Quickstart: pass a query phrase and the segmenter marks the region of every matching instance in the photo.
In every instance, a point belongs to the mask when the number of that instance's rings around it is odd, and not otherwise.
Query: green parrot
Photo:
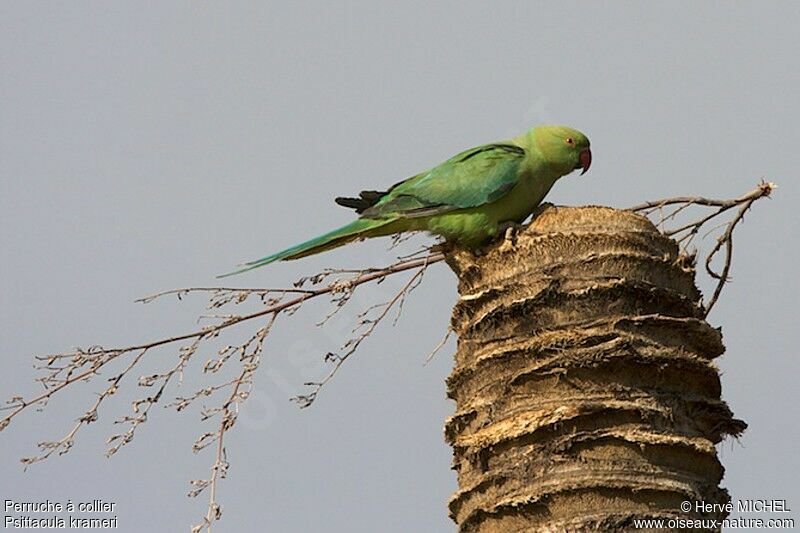
[[[579,168],[584,173],[589,169],[592,157],[588,138],[578,130],[563,126],[538,126],[510,140],[477,146],[456,155],[435,167],[400,182],[383,191],[363,190],[357,198],[336,198],[335,203],[355,210],[359,218],[340,228],[282,251],[242,265],[241,269],[218,277],[225,277],[254,269],[276,261],[297,259],[329,250],[362,239],[411,231],[426,231],[464,247],[475,248],[496,236],[506,225],[522,222],[532,213],[559,178]]]

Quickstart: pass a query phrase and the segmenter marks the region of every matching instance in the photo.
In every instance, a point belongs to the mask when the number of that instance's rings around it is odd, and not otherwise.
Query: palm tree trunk
[[[636,518],[725,518],[726,512],[682,513],[679,505],[685,500],[724,504],[730,500],[727,491],[719,486],[724,471],[714,448],[726,435],[739,435],[746,427],[720,399],[719,373],[712,360],[724,352],[720,332],[705,322],[691,260],[680,255],[676,243],[660,234],[646,218],[629,212],[600,207],[547,209],[513,239],[503,241],[480,256],[457,250],[448,254],[448,263],[458,276],[460,297],[451,320],[458,337],[456,365],[448,381],[448,394],[456,403],[456,412],[446,423],[445,436],[453,448],[459,487],[448,507],[461,532],[632,530]]]

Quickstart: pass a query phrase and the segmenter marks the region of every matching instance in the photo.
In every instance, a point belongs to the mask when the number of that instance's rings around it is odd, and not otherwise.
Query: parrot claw
[[[453,247],[448,243],[443,241],[433,245],[429,249],[429,253],[446,253]]]
[[[513,221],[502,223],[499,228],[500,232],[504,234],[504,240],[509,241],[516,242],[517,234],[523,229],[523,225]]]
[[[509,249],[513,249],[516,244],[518,234],[523,227],[521,224],[511,221],[500,224],[499,230],[503,235],[503,240],[499,248],[504,251]]]
[[[543,202],[534,210],[532,214],[532,218],[536,218],[537,217],[547,210],[551,208],[555,208],[554,204],[550,202]]]

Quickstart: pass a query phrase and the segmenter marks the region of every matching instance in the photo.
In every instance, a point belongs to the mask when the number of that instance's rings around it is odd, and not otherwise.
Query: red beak
[[[581,175],[585,174],[589,169],[591,165],[592,157],[591,151],[588,148],[580,152],[579,157],[579,168],[583,168]]]

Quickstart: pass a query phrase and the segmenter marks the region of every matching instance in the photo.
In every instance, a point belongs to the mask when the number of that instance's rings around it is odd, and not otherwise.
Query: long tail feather
[[[245,272],[277,261],[297,259],[329,250],[341,246],[350,242],[375,235],[374,231],[390,223],[391,219],[376,220],[372,219],[357,219],[351,223],[330,232],[276,253],[251,262],[244,263],[240,269],[216,277],[222,278]]]

